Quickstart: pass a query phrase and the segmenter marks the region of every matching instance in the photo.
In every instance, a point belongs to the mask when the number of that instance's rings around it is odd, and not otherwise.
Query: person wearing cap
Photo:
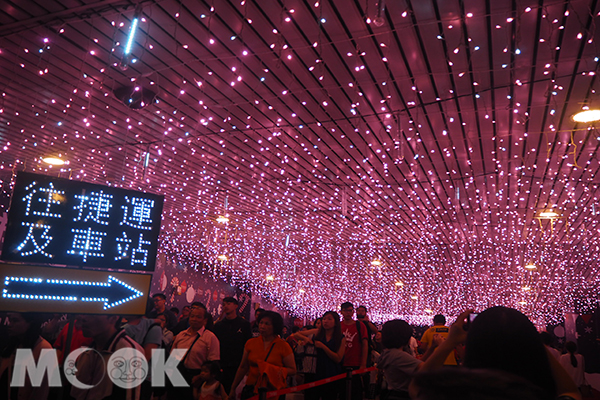
[[[222,370],[222,377],[221,381],[224,387],[228,389],[231,387],[237,370],[242,358],[246,341],[252,337],[251,327],[249,322],[238,315],[238,300],[233,297],[225,297],[222,302],[224,316],[220,321],[216,323],[213,330],[220,343],[221,356],[220,363]]]

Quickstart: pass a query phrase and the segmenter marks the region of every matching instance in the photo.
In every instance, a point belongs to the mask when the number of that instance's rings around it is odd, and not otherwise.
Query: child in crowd
[[[220,373],[220,368],[217,361],[206,361],[201,368],[199,377],[203,382],[202,386],[198,389],[194,387],[194,399],[201,400],[227,400],[228,396],[222,384],[217,380]]]

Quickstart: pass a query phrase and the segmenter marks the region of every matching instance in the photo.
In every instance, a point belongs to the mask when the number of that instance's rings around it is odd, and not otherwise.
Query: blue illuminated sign
[[[94,268],[154,271],[163,202],[162,196],[29,173],[21,172],[17,176],[11,202],[1,259],[8,261],[49,264],[85,266]]]
[[[99,270],[63,268],[0,262],[0,311],[63,313],[119,314],[124,315],[145,315],[152,274],[146,273],[129,273]]]
[[[107,282],[73,281],[75,280],[34,278],[19,276],[5,276],[2,297],[6,299],[38,300],[43,301],[67,301],[102,302],[104,311],[142,296],[142,292],[110,275]]]

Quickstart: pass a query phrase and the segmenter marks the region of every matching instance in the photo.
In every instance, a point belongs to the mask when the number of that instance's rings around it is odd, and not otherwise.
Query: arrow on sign
[[[144,295],[142,292],[110,275],[107,282],[101,282],[79,281],[60,279],[51,279],[10,276],[5,276],[2,298],[33,300],[68,301],[102,302],[105,310],[109,309]]]

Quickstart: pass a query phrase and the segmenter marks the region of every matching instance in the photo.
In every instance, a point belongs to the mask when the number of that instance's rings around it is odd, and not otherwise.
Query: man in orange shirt
[[[440,335],[444,340],[448,337],[449,327],[445,326],[446,319],[443,315],[439,314],[434,316],[433,322],[435,324],[422,335],[420,349],[422,352],[426,352],[428,348],[433,344],[434,335]],[[451,352],[448,356],[444,364],[445,365],[451,365],[456,366],[457,364],[455,352]]]

